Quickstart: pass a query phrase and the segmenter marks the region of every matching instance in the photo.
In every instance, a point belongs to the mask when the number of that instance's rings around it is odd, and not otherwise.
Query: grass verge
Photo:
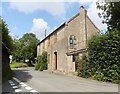
[[[28,64],[27,63],[17,62],[13,62],[15,63],[11,63],[10,66],[12,68],[19,68],[24,67],[28,67]]]

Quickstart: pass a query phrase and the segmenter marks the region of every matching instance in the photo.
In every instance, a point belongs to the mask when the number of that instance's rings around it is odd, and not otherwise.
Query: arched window
[[[74,41],[73,42],[75,46],[77,44],[77,40],[75,35],[74,37]]]
[[[70,36],[69,43],[72,44],[73,44],[73,39],[71,34]]]
[[[77,41],[76,36],[72,35],[70,35],[69,39],[70,49],[73,49],[77,43]]]

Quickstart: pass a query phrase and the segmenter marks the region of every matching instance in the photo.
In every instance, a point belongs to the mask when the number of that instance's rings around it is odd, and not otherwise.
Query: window
[[[69,41],[70,45],[70,49],[72,49],[76,47],[75,44],[76,46],[77,42],[76,36],[72,35],[70,35]]]
[[[74,41],[73,42],[75,46],[77,43],[76,36],[74,36]]]
[[[73,47],[73,39],[71,34],[69,40],[70,46],[71,50]]]
[[[70,44],[74,44],[73,43],[72,35],[70,35],[70,41],[69,39]]]

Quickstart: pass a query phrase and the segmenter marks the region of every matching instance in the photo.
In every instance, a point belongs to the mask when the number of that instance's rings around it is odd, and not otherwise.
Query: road
[[[118,85],[116,84],[108,83],[104,82],[100,82],[93,80],[83,78],[79,78],[70,76],[67,76],[59,74],[51,73],[46,71],[40,72],[42,71],[35,71],[33,67],[30,67],[26,68],[21,68],[15,69],[13,70],[14,74],[14,75],[13,79],[8,81],[4,83],[3,84],[3,88],[2,86],[3,92],[118,92]]]

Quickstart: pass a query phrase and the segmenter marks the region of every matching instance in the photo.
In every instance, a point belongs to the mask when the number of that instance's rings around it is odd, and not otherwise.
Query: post
[[[46,28],[45,30],[45,39],[46,37]]]

